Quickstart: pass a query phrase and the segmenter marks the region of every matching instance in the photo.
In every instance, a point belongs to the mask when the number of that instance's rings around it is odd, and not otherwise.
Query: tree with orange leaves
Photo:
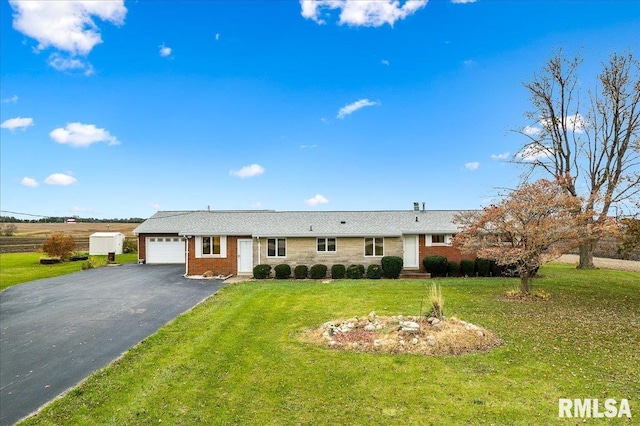
[[[525,184],[510,193],[499,204],[491,205],[479,211],[464,212],[457,215],[455,221],[462,226],[461,231],[455,236],[453,244],[464,252],[475,252],[478,256],[494,260],[499,265],[513,267],[520,277],[520,290],[523,294],[529,292],[532,273],[545,263],[559,256],[566,251],[579,245],[582,237],[580,224],[584,219],[580,214],[582,200],[567,193],[559,183],[542,179],[531,184]]]

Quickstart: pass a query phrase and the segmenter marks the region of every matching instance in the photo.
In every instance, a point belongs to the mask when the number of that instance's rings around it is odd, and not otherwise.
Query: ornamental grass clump
[[[434,317],[442,320],[444,315],[443,309],[445,301],[441,291],[441,287],[435,283],[431,283],[429,298],[431,309],[427,316]]]

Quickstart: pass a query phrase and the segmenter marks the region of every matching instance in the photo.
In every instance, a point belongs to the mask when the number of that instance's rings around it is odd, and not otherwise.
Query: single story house
[[[414,206],[414,210],[396,211],[275,211],[271,210],[233,211],[159,211],[141,224],[133,231],[138,239],[138,255],[140,263],[155,264],[168,263],[185,264],[185,275],[201,275],[207,271],[223,275],[251,275],[255,265],[266,264],[273,266],[284,263],[290,266],[324,264],[329,268],[335,264],[364,264],[380,264],[381,258],[390,255],[403,257],[405,270],[423,271],[422,258],[431,255],[444,255],[450,260],[473,259],[451,246],[451,241],[458,228],[452,221],[457,211],[423,210]]]

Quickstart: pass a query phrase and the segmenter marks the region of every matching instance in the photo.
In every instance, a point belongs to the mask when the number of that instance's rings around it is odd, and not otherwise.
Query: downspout
[[[258,263],[260,266],[261,262],[261,242],[260,237],[255,237],[257,238],[258,246]]]
[[[186,245],[185,253],[185,272],[184,276],[186,277],[188,276],[189,256],[189,241],[191,237],[192,236],[186,236],[185,241],[185,247]]]

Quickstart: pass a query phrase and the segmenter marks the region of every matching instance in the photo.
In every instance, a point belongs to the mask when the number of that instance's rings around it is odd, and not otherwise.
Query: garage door
[[[146,243],[146,263],[151,264],[185,264],[185,247],[184,238],[176,237],[148,237]]]

